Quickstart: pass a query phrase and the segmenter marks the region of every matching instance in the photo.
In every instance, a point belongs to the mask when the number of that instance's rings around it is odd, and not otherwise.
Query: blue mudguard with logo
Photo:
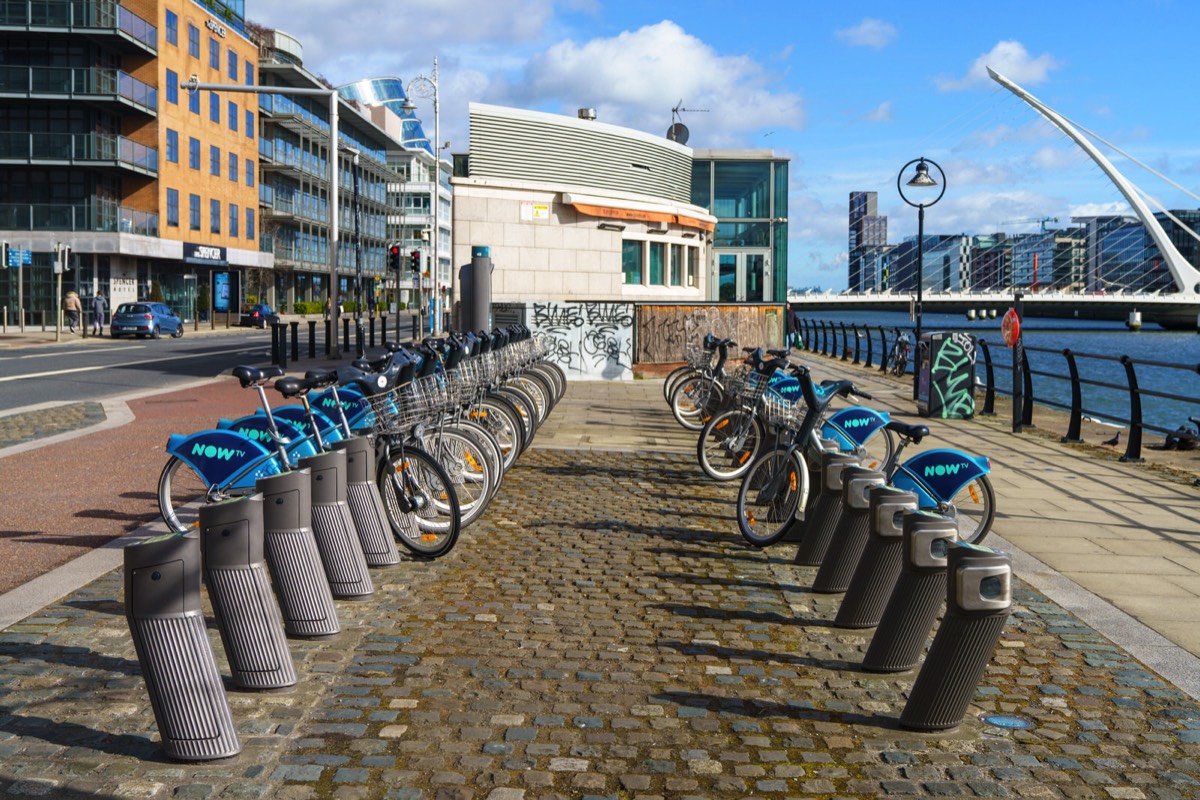
[[[768,390],[788,403],[793,404],[800,401],[801,397],[800,380],[777,369],[768,380]]]
[[[285,420],[300,430],[303,435],[311,437],[312,433],[308,416],[304,408],[299,405],[283,405],[272,410],[273,416],[278,420]],[[316,421],[322,441],[329,445],[344,438],[340,429],[329,417],[313,408],[313,416]]]
[[[823,439],[837,440],[840,451],[851,452],[863,445],[876,433],[887,425],[891,416],[886,412],[881,412],[862,406],[852,406],[840,410],[829,417],[822,427],[821,434]]]
[[[278,474],[282,471],[278,455],[273,446],[269,450],[259,443],[230,430],[208,430],[186,435],[173,434],[168,440],[166,451],[190,466],[208,486],[218,486],[225,490],[253,488],[259,478]]]
[[[341,403],[342,411],[351,430],[369,427],[373,421],[370,404],[361,392],[351,386],[338,387],[337,393]],[[316,395],[310,395],[309,400],[310,404],[315,410],[319,410],[335,422],[340,422],[337,413],[337,401],[334,397],[332,389],[328,389]]]
[[[234,420],[220,419],[217,424],[217,429],[234,431],[261,444],[270,451],[275,447],[270,436],[268,421],[264,413],[260,410],[254,414]],[[276,427],[279,434],[287,443],[285,448],[291,461],[294,465],[299,458],[315,455],[319,452],[313,439],[305,433],[303,429],[286,419],[276,416]]]
[[[969,482],[990,472],[990,461],[985,457],[972,456],[957,450],[945,449],[936,449],[923,452],[909,459],[899,466],[890,481],[894,487],[915,493],[918,498],[918,506],[923,509],[935,508],[940,502],[947,502]]]

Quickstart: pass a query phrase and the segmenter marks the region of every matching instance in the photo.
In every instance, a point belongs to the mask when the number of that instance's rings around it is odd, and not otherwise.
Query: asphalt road
[[[73,341],[0,351],[0,413],[47,401],[69,402],[101,399],[149,388],[164,388],[226,373],[239,363],[262,363],[270,359],[270,331],[231,331],[156,340],[114,340],[107,338]]]

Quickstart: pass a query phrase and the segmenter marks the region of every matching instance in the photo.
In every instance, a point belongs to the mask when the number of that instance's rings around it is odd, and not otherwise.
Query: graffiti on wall
[[[931,387],[936,396],[931,404],[940,407],[942,418],[971,418],[975,411],[974,385],[975,342],[971,334],[956,331],[937,351],[930,368]]]
[[[550,339],[552,346],[548,358],[574,376],[614,379],[632,378],[633,305],[628,303],[582,302],[534,302],[525,307],[525,322],[535,334],[542,334]]]
[[[780,347],[783,341],[781,326],[783,308],[774,306],[710,305],[661,305],[646,304],[638,306],[637,327],[637,363],[668,363],[682,361],[687,344],[699,342],[709,332],[719,338],[729,338],[744,346]]]

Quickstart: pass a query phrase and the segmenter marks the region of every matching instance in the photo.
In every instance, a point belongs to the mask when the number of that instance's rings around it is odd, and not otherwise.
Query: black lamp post
[[[915,309],[915,334],[913,390],[914,399],[918,398],[918,390],[920,367],[920,350],[922,330],[923,300],[923,225],[925,208],[938,202],[944,194],[946,186],[944,173],[937,163],[929,159],[922,157],[910,161],[903,166],[897,178],[897,189],[902,199],[908,204],[918,209],[918,229],[915,271],[916,275],[917,291]],[[941,179],[939,192],[929,201],[916,202],[905,194],[903,186],[921,189],[939,187],[939,181],[934,179],[929,173],[929,166],[936,168]],[[914,176],[902,185],[905,171],[913,164],[916,164]]]

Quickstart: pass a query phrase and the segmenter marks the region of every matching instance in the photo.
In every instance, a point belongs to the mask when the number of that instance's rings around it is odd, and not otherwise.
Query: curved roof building
[[[413,111],[404,108],[408,98],[402,81],[394,76],[364,79],[338,87],[337,91],[344,99],[356,101],[367,107],[386,107],[399,117],[403,124],[403,138],[401,142],[402,146],[423,149],[432,155],[434,150],[431,141],[424,131],[422,124]]]

